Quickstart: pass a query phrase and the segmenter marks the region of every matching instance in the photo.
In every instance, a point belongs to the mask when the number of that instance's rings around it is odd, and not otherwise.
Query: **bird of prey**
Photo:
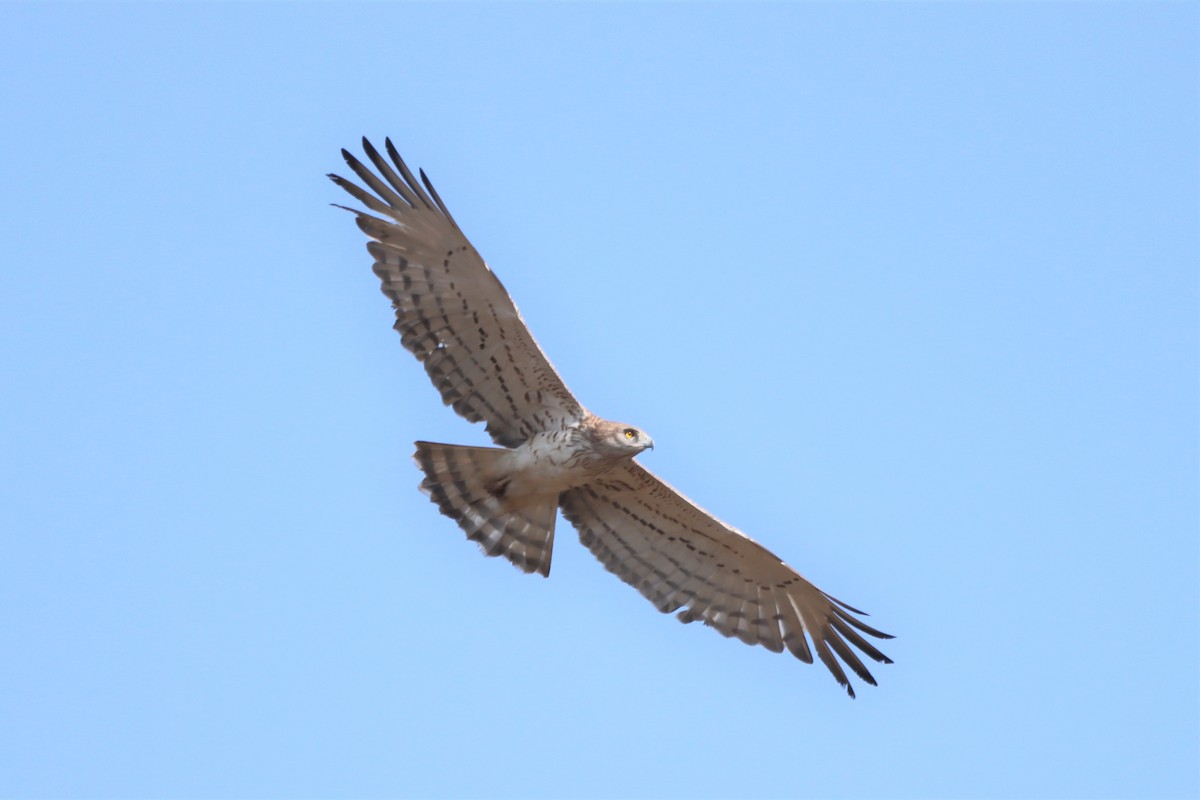
[[[414,459],[425,475],[419,488],[489,556],[502,556],[526,573],[549,574],[557,510],[576,528],[582,542],[605,566],[664,612],[676,612],[682,622],[702,621],[720,633],[813,663],[813,651],[852,698],[855,694],[842,663],[867,683],[877,684],[855,649],[881,664],[892,662],[865,637],[892,638],[859,620],[860,611],[821,591],[760,544],[709,514],[633,459],[654,444],[649,435],[636,426],[602,419],[589,412],[568,389],[531,334],[508,293],[460,229],[423,171],[418,181],[388,139],[385,158],[365,137],[362,144],[374,172],[345,149],[341,154],[362,185],[333,174],[328,177],[367,209],[350,209],[364,234],[384,294],[392,301],[401,342],[421,362],[445,403],[470,422],[483,422],[497,447],[473,447],[417,441]]]

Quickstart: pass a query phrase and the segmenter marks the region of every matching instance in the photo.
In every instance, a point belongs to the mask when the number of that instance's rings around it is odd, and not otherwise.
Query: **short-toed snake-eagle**
[[[813,663],[813,651],[851,696],[855,695],[842,664],[873,686],[876,682],[854,648],[877,662],[892,663],[865,637],[892,638],[860,621],[861,612],[821,591],[767,549],[700,508],[633,459],[654,444],[641,428],[593,416],[570,392],[528,330],[511,297],[462,232],[422,171],[418,182],[389,140],[386,159],[364,138],[363,146],[375,173],[344,149],[342,155],[363,186],[335,175],[329,177],[367,209],[354,211],[385,294],[391,299],[402,344],[418,358],[446,404],[471,422],[482,421],[498,448],[416,442],[415,460],[425,475],[420,488],[490,556],[503,556],[526,573],[549,574],[557,510],[577,528],[581,540],[608,569],[636,589],[663,612],[676,612],[682,622],[701,621],[726,635]]]

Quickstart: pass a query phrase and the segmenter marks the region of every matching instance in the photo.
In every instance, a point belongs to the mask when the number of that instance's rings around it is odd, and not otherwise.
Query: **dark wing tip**
[[[378,152],[377,150],[365,135],[362,139],[362,149],[374,160],[378,160]]]
[[[869,613],[854,607],[826,593],[822,592],[822,593],[826,598],[842,608],[854,613],[864,616],[870,616]]]
[[[401,160],[398,151],[390,137],[385,137],[385,150],[393,160]]]

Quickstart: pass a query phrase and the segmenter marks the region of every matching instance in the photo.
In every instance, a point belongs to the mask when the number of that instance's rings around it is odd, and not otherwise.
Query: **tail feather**
[[[426,475],[419,487],[439,508],[443,514],[455,520],[471,540],[477,542],[486,556],[503,556],[524,572],[549,576],[558,497],[518,498],[507,495],[509,475],[505,468],[510,451],[499,448],[461,446],[418,441],[413,459]]]

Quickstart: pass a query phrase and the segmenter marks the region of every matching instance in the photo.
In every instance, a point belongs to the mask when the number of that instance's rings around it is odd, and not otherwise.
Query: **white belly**
[[[610,465],[595,453],[575,430],[541,433],[514,450],[510,461],[513,488],[520,494],[557,495],[568,489],[588,482]]]

